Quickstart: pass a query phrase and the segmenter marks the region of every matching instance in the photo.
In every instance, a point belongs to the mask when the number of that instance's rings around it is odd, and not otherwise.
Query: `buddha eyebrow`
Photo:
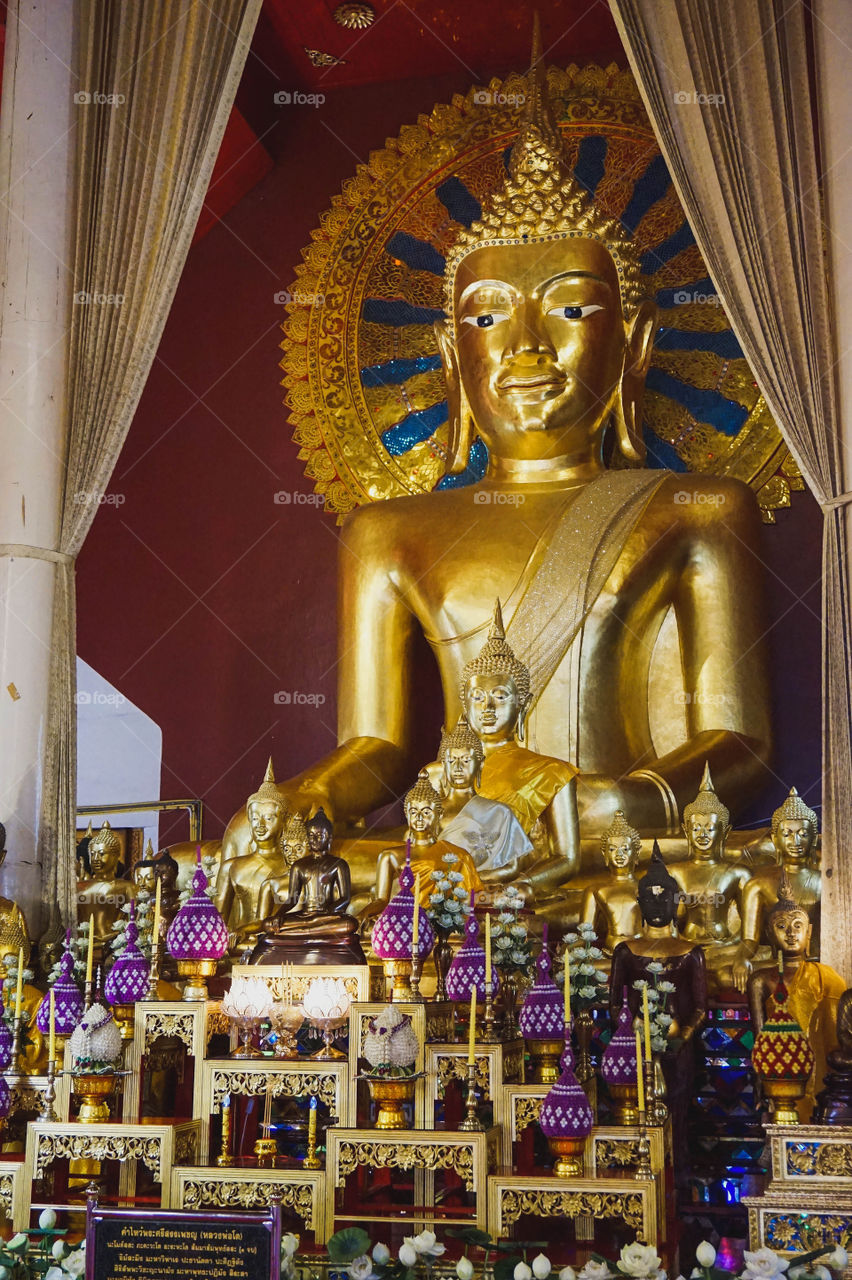
[[[479,290],[500,290],[512,295],[517,292],[511,285],[499,280],[485,279],[476,281],[467,286],[462,293],[459,299],[458,305],[461,306],[469,297],[473,293]]]
[[[542,287],[542,292],[545,292],[555,284],[559,283],[565,280],[582,279],[589,279],[602,284],[609,288],[611,287],[609,282],[595,273],[578,270],[574,270],[557,274],[546,282]]]

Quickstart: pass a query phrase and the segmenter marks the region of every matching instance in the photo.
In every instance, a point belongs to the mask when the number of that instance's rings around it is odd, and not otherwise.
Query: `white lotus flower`
[[[530,1267],[524,1262],[520,1262],[515,1267],[513,1275],[513,1280],[532,1280],[532,1272]]]
[[[368,1255],[364,1254],[357,1257],[350,1262],[346,1269],[350,1280],[373,1280],[374,1274],[372,1258]]]
[[[403,1243],[399,1250],[398,1258],[401,1265],[407,1268],[413,1267],[417,1264],[418,1258],[417,1252],[411,1243]]]
[[[565,1266],[559,1271],[558,1280],[577,1280],[577,1276],[574,1270],[571,1266]]]
[[[57,1216],[55,1212],[52,1208],[46,1208],[41,1213],[38,1220],[39,1226],[42,1230],[48,1230],[56,1226]]]
[[[703,1241],[696,1247],[696,1258],[699,1265],[706,1268],[710,1268],[714,1265],[716,1258],[716,1249],[707,1241]]]
[[[780,1257],[771,1249],[764,1247],[756,1251],[744,1251],[745,1267],[741,1274],[741,1280],[770,1280],[788,1270],[789,1261]]]
[[[653,1246],[640,1244],[637,1240],[630,1244],[623,1247],[618,1261],[620,1269],[627,1274],[640,1280],[644,1280],[648,1277],[655,1277],[661,1265],[661,1260]]]
[[[466,1256],[461,1256],[456,1263],[456,1274],[459,1280],[472,1280],[474,1272],[474,1266],[471,1260]]]
[[[386,1265],[390,1259],[390,1249],[383,1243],[379,1242],[373,1247],[372,1252],[373,1261],[380,1266]]]
[[[578,1280],[613,1280],[613,1274],[605,1261],[588,1260],[581,1269],[578,1276]]]
[[[531,1265],[533,1274],[536,1280],[546,1280],[552,1269],[550,1260],[540,1252],[533,1261]]]

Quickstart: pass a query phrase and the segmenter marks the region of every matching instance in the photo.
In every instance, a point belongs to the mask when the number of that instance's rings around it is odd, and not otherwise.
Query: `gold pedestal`
[[[566,1136],[548,1137],[548,1141],[551,1151],[555,1158],[553,1168],[553,1175],[562,1178],[582,1177],[584,1170],[584,1154],[586,1143],[586,1137]]]
[[[178,975],[185,981],[182,997],[183,1001],[206,1001],[208,997],[206,980],[216,974],[218,966],[218,961],[214,959],[204,959],[200,960],[177,960]]]
[[[75,1096],[82,1100],[78,1117],[78,1123],[102,1123],[110,1121],[110,1113],[107,1099],[115,1088],[115,1075],[111,1072],[106,1074],[94,1074],[78,1075],[73,1077],[73,1089]]]
[[[412,959],[387,959],[382,962],[386,979],[392,979],[393,983],[391,998],[392,1002],[411,1001],[414,996],[411,985],[411,976],[413,964]]]
[[[271,1168],[275,1167],[278,1151],[277,1142],[275,1138],[258,1138],[254,1144],[254,1153],[257,1159],[259,1169],[267,1165]]]
[[[114,1018],[119,1027],[122,1041],[129,1041],[133,1039],[134,1035],[135,1013],[135,1004],[121,1004],[112,1006],[112,1010]]]
[[[565,1047],[564,1039],[550,1039],[534,1040],[530,1039],[526,1041],[530,1055],[532,1071],[532,1083],[553,1084],[557,1082],[560,1076],[559,1060]]]
[[[773,1123],[779,1125],[795,1125],[801,1123],[796,1104],[804,1095],[807,1081],[800,1079],[771,1079],[765,1077],[760,1077],[764,1090],[772,1105]]]
[[[611,1084],[609,1088],[613,1099],[615,1118],[618,1125],[631,1126],[637,1125],[639,1120],[638,1100],[637,1087],[633,1085],[621,1084]]]
[[[415,1078],[368,1079],[368,1085],[372,1099],[378,1103],[379,1107],[374,1126],[378,1130],[401,1130],[410,1128],[403,1106],[407,1103],[413,1103],[415,1092]]]

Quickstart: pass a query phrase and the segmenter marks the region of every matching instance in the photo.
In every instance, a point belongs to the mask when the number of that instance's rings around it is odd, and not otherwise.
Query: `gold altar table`
[[[269,1207],[273,1195],[279,1197],[283,1209],[291,1209],[301,1220],[305,1229],[312,1232],[317,1245],[323,1245],[328,1237],[326,1229],[326,1191],[324,1170],[256,1168],[178,1167],[172,1169],[171,1199],[173,1208],[181,1210],[226,1209],[253,1210]]]
[[[636,1232],[636,1239],[650,1245],[657,1245],[659,1182],[657,1177],[647,1180],[636,1180],[633,1176],[565,1178],[543,1175],[518,1175],[500,1173],[488,1178],[488,1228],[493,1238],[501,1238],[520,1218],[528,1215],[543,1218],[557,1217],[581,1221],[590,1218],[620,1218]],[[578,1230],[578,1238],[589,1238]]]
[[[408,1002],[394,1002],[394,1007],[410,1017],[418,1042],[418,1055],[414,1065],[416,1073],[423,1073],[426,1068],[425,1049],[428,1041],[445,1040],[453,1033],[454,1007],[452,1002],[412,1001]],[[355,1127],[359,1121],[359,1093],[366,1089],[366,1084],[358,1080],[358,1071],[370,1069],[363,1057],[363,1049],[369,1022],[387,1008],[386,1002],[358,1001],[349,1007],[349,1036],[350,1058],[353,1064],[350,1076],[348,1117],[345,1122]],[[415,1128],[427,1128],[431,1122],[431,1114],[427,1115],[427,1082],[425,1075],[415,1081],[413,1122]]]
[[[20,1185],[23,1179],[24,1162],[22,1156],[16,1159],[8,1158],[0,1158],[0,1221],[13,1221],[16,1199],[21,1195]]]
[[[750,1248],[768,1247],[780,1253],[788,1254],[834,1244],[852,1249],[852,1126],[767,1125],[766,1129],[771,1155],[771,1175],[763,1195],[743,1197],[743,1204],[748,1208]]]
[[[193,1059],[193,1092],[192,1099],[193,1115],[198,1116],[201,1099],[201,1066],[212,1036],[219,1033],[230,1034],[231,1024],[217,1001],[158,1001],[137,1001],[134,1013],[134,1036],[126,1050],[125,1064],[131,1073],[123,1093],[122,1120],[129,1124],[140,1119],[140,1095],[143,1058],[149,1054],[157,1040],[175,1038],[184,1045],[187,1057]]]
[[[412,1223],[434,1223],[434,1173],[446,1169],[460,1176],[467,1192],[472,1192],[476,1199],[475,1216],[440,1217],[444,1225],[464,1225],[472,1223],[484,1231],[487,1223],[487,1187],[499,1161],[500,1131],[494,1126],[486,1130],[472,1133],[454,1130],[399,1130],[383,1133],[373,1129],[330,1128],[326,1134],[327,1208],[326,1223],[330,1233],[335,1231],[335,1221],[397,1221],[399,1215],[353,1214],[337,1210],[337,1189],[345,1187],[347,1177],[358,1168],[411,1170],[423,1172],[422,1184],[418,1179],[416,1195],[424,1208],[407,1218]]]
[[[45,1123],[35,1122],[28,1126],[20,1194],[14,1207],[13,1225],[18,1232],[29,1227],[33,1181],[41,1178],[51,1163],[58,1159],[80,1160],[121,1161],[118,1199],[131,1199],[135,1193],[136,1165],[139,1160],[148,1168],[161,1189],[160,1208],[171,1208],[171,1168],[176,1164],[190,1164],[198,1158],[201,1129],[199,1120],[154,1120],[135,1123],[112,1122],[93,1124],[70,1122]]]
[[[265,981],[274,999],[279,1001],[287,997],[292,1004],[302,1004],[311,980],[319,977],[341,978],[352,1002],[370,1000],[370,974],[368,965],[291,964],[284,975],[281,965],[245,964],[235,964],[232,968],[232,976],[251,978],[260,978]]]
[[[503,1043],[477,1043],[475,1048],[476,1082],[481,1102],[491,1101],[493,1109],[493,1122],[495,1126],[507,1126],[509,1117],[506,1113],[504,1086],[510,1084],[522,1084],[524,1076],[524,1042],[521,1038]],[[454,1079],[460,1081],[464,1095],[468,1061],[468,1048],[467,1044],[442,1042],[425,1045],[425,1066],[428,1089],[427,1094],[427,1124],[433,1123],[435,1105],[444,1095],[447,1083]],[[549,1092],[546,1086],[542,1096]]]

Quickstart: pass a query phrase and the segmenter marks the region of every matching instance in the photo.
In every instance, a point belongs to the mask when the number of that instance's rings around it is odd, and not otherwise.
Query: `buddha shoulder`
[[[748,485],[732,477],[697,474],[685,474],[669,473],[654,495],[650,506],[655,516],[668,516],[669,522],[685,529],[693,529],[697,532],[718,526],[730,527],[734,525],[759,523],[759,509],[755,495]]]

